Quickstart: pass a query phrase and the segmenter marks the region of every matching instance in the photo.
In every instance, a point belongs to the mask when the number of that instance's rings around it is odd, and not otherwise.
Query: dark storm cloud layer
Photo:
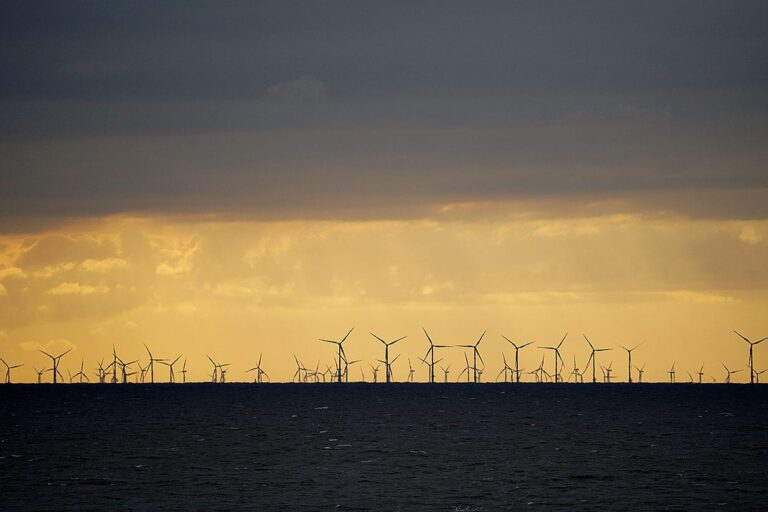
[[[654,191],[768,187],[768,122],[768,7],[765,2],[551,3],[534,2],[462,3],[453,2],[364,4],[359,2],[187,3],[5,2],[0,9],[0,213],[6,221],[32,215],[88,215],[132,211],[249,213],[270,216],[403,214],[412,204],[577,195],[609,196]],[[764,216],[768,211],[754,200],[729,216]],[[718,204],[688,206],[698,214],[719,215]]]

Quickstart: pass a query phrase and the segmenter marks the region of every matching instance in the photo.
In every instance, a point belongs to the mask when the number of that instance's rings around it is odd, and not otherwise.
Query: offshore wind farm
[[[464,357],[465,367],[452,382],[464,382],[481,383],[487,365],[480,351],[480,344],[488,332],[484,330],[477,340],[468,344],[435,344],[426,329],[422,329],[425,339],[416,350],[408,352],[420,361],[422,372],[417,371],[410,363],[396,374],[393,367],[399,358],[406,353],[404,348],[390,359],[390,348],[408,337],[404,336],[387,341],[371,332],[372,338],[384,346],[384,358],[367,361],[363,359],[349,360],[344,346],[354,331],[354,326],[339,340],[317,338],[321,342],[336,346],[332,357],[317,361],[314,370],[303,367],[299,354],[291,354],[297,366],[294,373],[271,377],[262,365],[263,353],[260,353],[255,367],[234,369],[237,374],[234,378],[230,375],[230,382],[247,382],[248,373],[254,372],[252,378],[254,383],[350,383],[349,365],[362,362],[371,367],[370,378],[362,371],[359,378],[353,375],[352,382],[367,382],[378,383],[378,370],[383,365],[384,378],[383,383],[404,382],[448,383],[450,363],[444,363],[449,367],[438,366],[448,354],[448,348]],[[647,364],[632,364],[632,353],[644,344],[636,344],[630,348],[618,343],[615,348],[625,350],[627,358],[626,373],[620,377],[613,375],[612,360],[606,365],[599,364],[603,377],[602,381],[597,379],[597,353],[611,351],[608,347],[596,348],[587,336],[582,336],[587,345],[572,349],[573,364],[569,369],[560,351],[568,336],[567,332],[556,345],[538,345],[533,341],[519,344],[504,335],[500,337],[514,348],[514,355],[510,355],[515,367],[508,366],[506,352],[500,352],[501,368],[492,382],[498,382],[502,376],[504,383],[560,383],[585,384],[584,375],[588,375],[587,383],[650,383],[655,381],[643,380]],[[39,349],[41,359],[28,367],[35,372],[27,382],[46,383],[142,384],[177,383],[173,367],[184,357],[181,353],[172,360],[154,357],[145,343],[146,358],[143,363],[141,357],[125,362],[112,344],[112,362],[104,367],[104,358],[94,358],[92,371],[85,373],[85,360],[81,359],[78,371],[62,381],[61,362],[70,351],[65,351],[56,356]],[[690,366],[697,376],[696,383],[740,383],[759,384],[759,377],[767,368],[755,367],[754,350],[768,338],[750,339],[736,331],[731,333],[748,344],[748,354],[743,366],[735,366],[731,361],[740,359],[734,356],[729,359],[730,368],[722,360],[719,365],[727,371],[723,378],[720,371],[707,375],[702,364],[697,370],[694,363]],[[519,350],[529,346],[552,352],[552,373],[545,371],[543,357],[536,371],[524,375],[524,368],[520,368]],[[205,355],[211,366],[205,378],[197,381],[224,384],[231,363],[219,363],[210,355]],[[658,371],[659,382],[676,383],[676,360],[667,371]],[[11,371],[20,368],[25,364],[10,365],[0,356],[0,361],[5,367],[4,384],[12,384]],[[168,378],[155,380],[155,363],[166,366],[168,370]],[[182,363],[183,384],[195,382],[186,378],[188,357]],[[731,377],[745,369],[743,382]],[[444,349],[443,356],[435,361],[436,348]],[[581,372],[577,358],[585,361]],[[695,383],[689,370],[690,380],[678,383]],[[46,369],[44,362],[46,357],[52,365]],[[498,364],[486,354],[489,364]],[[439,379],[437,369],[442,369],[443,378]],[[50,379],[42,378],[45,373],[50,373]],[[490,369],[491,374],[496,370],[495,366]],[[588,373],[591,367],[591,381]]]
[[[380,510],[470,512],[498,510],[766,510],[768,491],[768,187],[768,1],[539,1],[325,0],[146,1],[0,0],[0,512],[108,510]]]

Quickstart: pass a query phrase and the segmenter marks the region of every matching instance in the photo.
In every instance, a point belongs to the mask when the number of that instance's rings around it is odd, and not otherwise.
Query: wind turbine
[[[118,382],[117,377],[117,362],[119,358],[116,354],[116,350],[114,344],[113,345],[113,362],[107,368],[111,367],[113,373],[111,382],[112,384],[116,384]]]
[[[154,384],[154,363],[157,362],[165,362],[165,359],[155,359],[146,344],[144,344],[144,346],[149,356],[149,367],[151,383]]]
[[[122,381],[123,385],[128,383],[128,377],[134,373],[127,372],[127,367],[138,362],[138,360],[134,360],[129,362],[124,362],[118,357],[117,359],[118,365],[122,366],[121,367]]]
[[[17,368],[24,366],[22,365],[24,364],[14,365],[8,365],[8,364],[5,360],[0,358],[0,361],[6,366],[6,370],[5,383],[7,384],[11,384],[11,370]]]
[[[398,354],[391,362],[388,362],[384,360],[376,360],[379,362],[385,365],[385,372],[387,375],[387,381],[385,382],[389,383],[390,382],[389,377],[391,376],[392,372],[392,366],[400,356],[402,354]]]
[[[503,367],[501,371],[497,374],[496,380],[498,381],[499,376],[504,375],[504,382],[507,383],[508,381],[508,371],[514,371],[514,369],[509,366],[506,360],[505,354],[502,352],[503,363]]]
[[[256,366],[246,371],[246,373],[253,371],[257,372],[256,373],[255,382],[262,383],[262,376],[265,375],[268,377],[267,373],[261,369],[262,354],[260,354],[258,361]],[[325,375],[323,372],[323,380],[325,380]],[[319,368],[319,362],[318,365]]]
[[[638,372],[638,383],[642,383],[642,381],[644,370],[646,365],[644,365],[641,367],[635,366],[635,367]]]
[[[338,365],[337,382],[340,383],[342,382],[342,359],[346,360],[346,356],[343,348],[343,344],[354,329],[353,326],[348,332],[340,341],[321,339],[318,341],[334,344],[338,346]],[[344,371],[346,372],[346,367]]]
[[[591,353],[586,365],[585,369],[589,367],[590,361],[592,364],[592,371],[593,383],[597,383],[596,376],[596,353],[599,352],[612,350],[609,348],[595,348],[589,339],[584,334],[583,336],[589,345],[591,349]]]
[[[186,367],[187,363],[187,359],[186,357],[183,363],[183,367],[181,371],[183,379],[183,382],[185,385],[186,381],[186,375],[187,371]]]
[[[408,382],[412,383],[413,381],[413,376],[415,372],[415,371],[412,366],[410,358],[408,358],[409,371],[408,378]]]
[[[163,361],[160,363],[169,367],[169,383],[175,383],[174,365],[177,363],[181,356],[180,354],[178,357],[171,362]]]
[[[612,360],[607,367],[601,366],[602,369],[604,373],[604,381],[609,384],[611,383],[612,375]]]
[[[571,377],[575,378],[574,379],[574,382],[579,383],[583,383],[583,374],[579,372],[576,361],[576,357],[575,354],[573,358],[574,362],[574,367],[571,373]]]
[[[35,366],[34,369],[37,374],[37,384],[41,384],[42,382],[42,374],[49,370],[44,369],[40,370],[38,370]]]
[[[753,348],[757,345],[768,339],[768,337],[766,337],[756,341],[752,341],[741,334],[734,330],[733,332],[749,344],[749,360],[750,380],[750,384],[754,383],[754,377],[753,354]]]
[[[670,383],[674,383],[675,381],[675,364],[674,362],[670,370],[668,371],[667,372],[669,376],[670,380]]]
[[[374,367],[373,365],[369,364],[370,367],[372,372],[373,383],[377,383],[377,376],[380,364]]]
[[[732,371],[725,365],[721,362],[721,364],[725,369],[727,373],[725,381],[726,385],[731,383],[731,375],[737,373],[741,371],[741,369]]]
[[[103,357],[102,360],[98,362],[98,367],[96,372],[99,380],[99,384],[103,384],[105,380],[106,372],[105,368],[103,366]]]
[[[293,376],[292,381],[295,379],[298,383],[302,382],[302,377],[301,373],[304,369],[303,366],[300,361],[294,353],[294,357],[297,367],[297,369]]]
[[[345,363],[344,378],[345,382],[349,382],[349,366],[362,361],[363,360],[355,360],[346,362]],[[361,374],[362,372],[362,367],[361,369]]]
[[[425,328],[422,328],[428,340],[430,347],[423,358],[420,358],[424,363],[428,365],[429,369],[429,382],[434,384],[435,380],[435,370],[434,372],[435,364],[440,361],[435,362],[435,348],[448,348],[451,346],[445,345],[435,345],[432,340]],[[424,360],[429,356],[430,357],[431,363]]]
[[[447,368],[440,366],[441,369],[444,373],[444,383],[448,383],[448,376],[450,372],[450,366],[449,364]]]
[[[767,371],[768,369],[764,369],[764,370],[757,372],[757,371],[755,372],[756,382],[754,383],[759,384],[759,376],[763,373]]]
[[[501,336],[512,345],[515,349],[515,366],[516,382],[519,383],[519,378],[520,374],[519,369],[519,363],[518,354],[520,352],[518,351],[535,342],[533,341],[529,342],[519,346],[505,336]]]
[[[456,345],[456,347],[467,348],[472,349],[473,353],[473,359],[474,381],[476,384],[479,380],[479,373],[477,363],[478,357],[484,366],[485,364],[479,352],[478,347],[487,331],[484,331],[479,338],[474,344],[466,345]]]
[[[703,367],[704,365],[702,364],[698,372],[697,371],[698,379],[698,383],[700,384],[702,383],[703,371]]]
[[[631,349],[619,344],[618,346],[622,348],[627,352],[628,356],[628,383],[632,383],[631,369],[632,365],[632,353],[634,350],[642,345],[642,343],[641,343],[637,345],[631,348]]]
[[[57,384],[57,375],[61,376],[63,379],[63,375],[59,372],[58,367],[61,358],[65,355],[71,351],[71,348],[62,353],[57,356],[54,356],[42,350],[39,351],[52,359],[52,366],[51,370],[53,373],[53,384]]]
[[[386,372],[386,382],[390,384],[391,378],[391,369],[389,361],[389,347],[406,338],[407,336],[402,337],[389,342],[386,341],[380,337],[373,333],[370,333],[373,337],[380,341],[385,347],[385,356],[384,361]]]
[[[460,377],[466,372],[467,379],[467,383],[471,383],[470,370],[472,368],[469,363],[468,358],[466,354],[466,352],[464,352],[465,362],[465,367],[462,371],[458,376],[458,378],[462,378]]]
[[[558,360],[564,364],[564,362],[561,357],[559,351],[560,348],[564,342],[567,336],[567,332],[565,335],[557,346],[545,346],[540,348],[549,350],[553,350],[554,354],[554,377],[555,383],[558,383],[559,379],[558,364]]]
[[[79,372],[73,375],[72,377],[75,378],[80,377],[79,383],[83,384],[83,379],[84,377],[87,382],[89,382],[89,378],[87,376],[83,371],[84,362],[81,358],[81,364]]]

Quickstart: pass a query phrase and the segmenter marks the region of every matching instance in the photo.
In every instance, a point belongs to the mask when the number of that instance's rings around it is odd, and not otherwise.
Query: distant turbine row
[[[537,368],[527,372],[519,367],[519,352],[536,342],[517,343],[505,336],[501,335],[514,349],[514,367],[508,364],[506,354],[502,352],[503,367],[496,376],[497,381],[503,376],[503,382],[520,383],[522,374],[530,375],[538,382],[565,382],[584,383],[584,376],[591,366],[591,383],[597,383],[598,353],[613,349],[594,345],[590,339],[582,335],[589,347],[589,355],[584,370],[579,370],[574,353],[573,367],[567,380],[563,378],[565,363],[560,351],[567,338],[567,332],[557,345],[546,345],[537,347],[552,352],[552,374],[545,370],[545,355]],[[144,344],[148,357],[144,365],[138,360],[125,361],[119,357],[113,344],[111,362],[104,367],[104,359],[100,360],[95,371],[99,383],[129,383],[132,376],[135,383],[155,383],[155,363],[165,365],[169,371],[167,383],[176,383],[174,368],[181,358],[181,354],[172,360],[154,357],[149,347]],[[486,334],[485,330],[474,343],[453,345],[435,343],[427,330],[423,329],[428,345],[426,352],[419,360],[428,370],[428,383],[436,383],[436,370],[443,358],[437,358],[437,349],[459,348],[464,350],[465,366],[458,376],[459,381],[466,375],[466,382],[480,383],[486,366],[479,348]],[[344,345],[355,328],[351,328],[340,340],[322,339],[318,341],[337,346],[332,368],[328,364],[321,373],[319,361],[314,370],[304,366],[298,356],[293,356],[297,368],[291,380],[297,382],[349,382],[349,366],[363,360],[348,360]],[[384,382],[389,383],[394,380],[392,366],[401,354],[390,360],[390,347],[406,339],[406,335],[389,341],[373,333],[369,334],[384,346],[384,357],[375,361],[384,365]],[[50,368],[35,369],[38,384],[42,383],[44,374],[51,372],[53,385],[64,379],[59,369],[60,361],[71,349],[56,355],[41,350],[51,361]],[[748,344],[748,366],[750,374],[749,383],[759,383],[760,376],[767,370],[758,371],[754,369],[754,347],[765,341],[768,337],[753,341],[737,332],[732,331]],[[642,384],[645,366],[633,365],[632,358],[634,351],[643,344],[630,347],[619,345],[627,354],[627,383],[633,383],[633,367],[637,374],[637,382]],[[207,355],[212,367],[209,377],[212,383],[225,383],[230,363],[221,363]],[[254,372],[254,382],[262,383],[270,379],[269,375],[262,367],[262,358],[260,354],[257,364],[244,373]],[[84,370],[84,362],[82,359],[79,371],[73,375],[69,372],[69,382],[85,383],[90,381]],[[612,361],[607,367],[600,365],[603,383],[612,383],[613,377]],[[24,365],[12,365],[0,358],[6,369],[4,383],[11,384],[11,371]],[[696,373],[697,379],[688,371],[689,382],[703,383],[703,364]],[[725,383],[731,383],[731,377],[742,369],[732,370],[721,363],[726,372]],[[378,382],[379,365],[369,364],[373,382]],[[667,372],[670,384],[676,382],[676,362]],[[187,360],[185,357],[180,371],[183,383],[187,382]],[[413,382],[415,370],[408,358],[408,374],[406,382]],[[439,366],[443,374],[443,382],[447,382],[451,368]],[[471,362],[466,351],[471,349]],[[366,379],[361,367],[362,380]]]

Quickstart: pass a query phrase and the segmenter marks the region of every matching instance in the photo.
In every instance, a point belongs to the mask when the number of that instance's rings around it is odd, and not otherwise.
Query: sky
[[[441,344],[467,344],[487,330],[482,346],[490,381],[513,352],[501,336],[538,343],[521,353],[521,365],[534,370],[547,353],[536,346],[557,343],[566,332],[566,368],[583,367],[589,354],[583,334],[602,347],[619,380],[626,380],[626,359],[618,345],[641,345],[632,361],[647,365],[645,379],[662,381],[673,362],[682,381],[704,364],[707,379],[724,379],[724,364],[740,371],[733,380],[748,380],[746,345],[732,330],[756,339],[768,336],[768,192],[768,6],[763,2],[226,2],[5,2],[0,5],[0,357],[26,366],[13,371],[14,380],[31,381],[46,362],[39,350],[71,350],[61,369],[92,368],[115,347],[127,360],[145,356],[143,343],[162,357],[186,356],[192,380],[207,378],[207,354],[232,365],[228,378],[242,381],[261,352],[272,380],[290,380],[294,353],[308,366],[332,364],[333,349],[316,338],[340,338],[354,325],[346,350],[365,369],[384,353],[369,332],[388,339],[404,336],[394,377],[404,379],[409,357],[422,381],[428,373],[418,361],[428,347],[422,326]],[[451,348],[442,354],[456,376],[463,366],[463,351]],[[768,345],[755,348],[756,370],[768,367]]]

